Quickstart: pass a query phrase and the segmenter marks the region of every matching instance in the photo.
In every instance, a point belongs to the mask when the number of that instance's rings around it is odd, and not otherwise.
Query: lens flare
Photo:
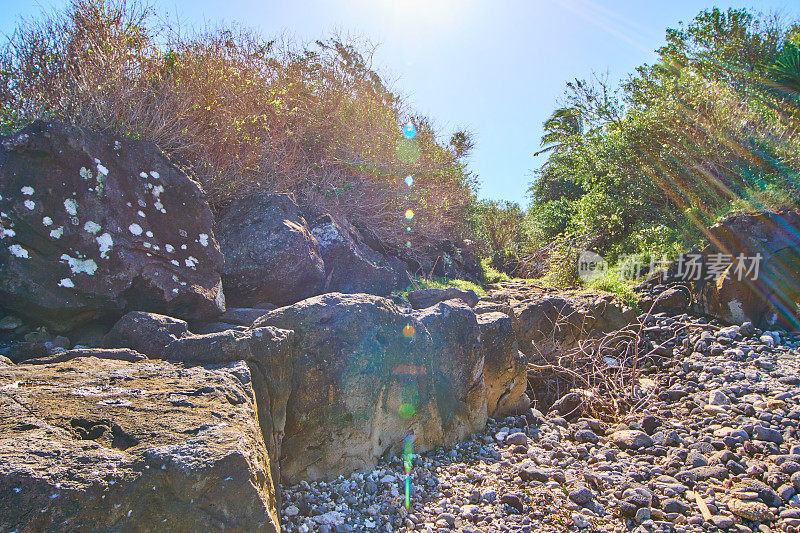
[[[408,232],[412,231],[411,227],[407,227],[406,230]]]
[[[405,218],[408,220],[412,220],[414,216],[414,213],[412,209],[408,209],[405,213]]]
[[[403,329],[403,335],[407,338],[411,338],[414,336],[415,330],[413,326],[409,322]]]
[[[410,187],[413,185],[414,181],[413,176],[409,175],[405,177],[405,183]]]
[[[412,244],[410,241],[407,241],[406,244],[407,248],[411,248]]]
[[[404,138],[408,139],[412,139],[416,136],[417,132],[416,127],[411,122],[407,122],[402,129],[402,134]]]

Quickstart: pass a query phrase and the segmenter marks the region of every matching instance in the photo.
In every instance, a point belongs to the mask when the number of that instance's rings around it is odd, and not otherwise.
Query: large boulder
[[[330,293],[275,310],[256,321],[255,327],[271,326],[295,330],[298,336],[298,356],[294,364],[281,459],[281,478],[293,483],[306,479],[334,478],[340,474],[373,468],[386,452],[399,453],[405,437],[412,432],[415,437],[415,450],[421,451],[456,440],[481,428],[487,420],[477,319],[470,308],[454,301],[442,303],[415,316],[405,315],[388,299],[370,295]]]
[[[269,468],[269,457],[260,432],[245,364],[235,363],[219,369],[184,368],[163,362],[133,363],[92,358],[84,358],[53,365],[0,367],[0,531],[279,531],[275,491]]]
[[[162,357],[168,360],[201,365],[226,364],[238,361],[246,362],[250,370],[250,377],[255,394],[259,422],[270,457],[274,458],[272,465],[273,480],[280,479],[279,461],[287,413],[287,403],[292,387],[292,366],[297,355],[296,346],[296,335],[291,331],[268,327],[259,327],[240,331],[231,329],[216,333],[183,337],[172,342],[163,350]]]
[[[712,226],[708,231],[709,245],[702,251],[703,279],[694,283],[699,289],[701,310],[730,323],[739,324],[749,321],[765,329],[780,327],[797,330],[800,326],[800,262],[800,209],[778,213],[766,212],[731,216]]]
[[[219,275],[223,260],[212,231],[213,216],[200,185],[168,161],[153,143],[109,136],[80,127],[37,121],[15,134],[1,139],[0,151],[0,300],[17,313],[61,332],[98,318],[109,319],[135,309],[156,312],[191,320],[209,319],[226,309]]]
[[[483,371],[486,388],[488,415],[497,418],[511,413],[524,394],[527,386],[527,357],[519,351],[512,320],[508,315],[498,312],[489,312],[477,316],[480,329],[481,343],[484,360],[484,367]]]
[[[310,223],[311,233],[319,244],[324,262],[326,274],[325,292],[364,293],[387,296],[395,287],[397,275],[381,255],[373,251],[358,240],[358,232],[345,222],[337,222],[329,213],[316,218]]]
[[[127,314],[120,319],[103,338],[103,345],[107,348],[131,348],[152,358],[160,358],[164,348],[174,340],[190,335],[186,321],[158,314],[136,311]]]
[[[217,234],[225,259],[222,274],[228,300],[232,306],[255,307],[266,302],[278,305],[286,305],[320,293],[325,283],[325,268],[318,244],[311,234],[292,194],[279,194],[257,193],[233,202],[217,223]]]

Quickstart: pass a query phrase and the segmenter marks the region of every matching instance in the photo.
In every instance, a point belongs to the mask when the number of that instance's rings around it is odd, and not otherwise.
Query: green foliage
[[[434,277],[428,278],[416,276],[412,278],[412,284],[397,293],[400,298],[407,301],[407,294],[412,291],[431,288],[440,289],[444,289],[449,287],[453,287],[464,290],[473,290],[478,296],[482,296],[486,294],[485,290],[480,286],[474,283],[464,280],[459,279],[449,280],[444,278]]]
[[[595,278],[586,284],[587,288],[595,290],[608,292],[617,296],[622,302],[638,311],[638,298],[632,287],[631,283],[626,280],[616,270],[609,270],[603,276]]]
[[[610,87],[606,80],[595,76],[591,81],[577,80],[568,84],[565,100],[546,123],[542,145],[549,156],[531,185],[530,227],[533,239],[544,245],[552,240],[581,242],[613,263],[622,254],[645,254],[670,257],[703,243],[703,228],[731,210],[780,209],[798,205],[800,172],[800,101],[798,94],[800,71],[799,24],[787,29],[773,17],[757,16],[745,10],[711,10],[700,13],[690,24],[666,31],[666,44],[657,51],[659,58],[654,65],[643,65],[619,88]],[[563,246],[552,254],[550,276],[558,284],[571,284],[575,278],[567,263],[574,250]]]
[[[491,263],[492,261],[490,257],[486,257],[481,260],[480,267],[480,281],[484,284],[497,283],[510,280],[511,278],[506,273],[496,270]]]

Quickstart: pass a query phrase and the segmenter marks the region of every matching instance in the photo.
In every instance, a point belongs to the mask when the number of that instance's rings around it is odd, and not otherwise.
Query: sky
[[[444,141],[457,129],[466,128],[474,134],[475,146],[468,167],[479,177],[481,198],[514,201],[527,206],[526,190],[544,158],[533,156],[540,144],[543,123],[555,108],[568,80],[590,77],[593,72],[608,73],[610,80],[624,79],[639,64],[654,62],[654,50],[663,44],[665,29],[693,19],[700,11],[713,7],[743,7],[765,12],[779,11],[789,18],[800,18],[800,0],[729,1],[665,0],[227,0],[150,0],[156,9],[189,25],[239,23],[263,31],[266,36],[287,36],[301,43],[337,34],[364,39],[376,45],[372,66],[391,82],[392,89],[405,96],[412,111],[430,117]],[[21,16],[33,18],[43,11],[66,6],[65,0],[2,0],[6,8],[0,11],[0,33],[10,34]]]

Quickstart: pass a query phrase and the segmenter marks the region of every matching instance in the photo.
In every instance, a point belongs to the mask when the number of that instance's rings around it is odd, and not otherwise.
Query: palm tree
[[[544,124],[545,133],[542,138],[541,145],[543,148],[534,154],[534,157],[546,152],[553,151],[556,153],[567,148],[571,137],[583,134],[583,121],[580,110],[574,107],[563,107],[555,110]]]

